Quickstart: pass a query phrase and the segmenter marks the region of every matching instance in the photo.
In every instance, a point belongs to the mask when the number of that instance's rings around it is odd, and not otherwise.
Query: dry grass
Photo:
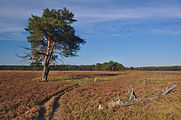
[[[43,102],[47,102],[44,105],[46,109],[45,116],[47,119],[50,118],[53,109],[53,105],[60,92],[61,91],[68,88],[76,83],[82,84],[81,86],[73,90],[66,93],[61,97],[60,101],[60,106],[58,110],[59,119],[70,120],[76,120],[82,119],[89,120],[114,120],[121,119],[144,120],[175,120],[173,119],[180,120],[181,118],[181,72],[176,71],[172,72],[166,71],[150,71],[131,71],[111,72],[91,71],[93,72],[85,71],[52,71],[49,78],[50,82],[46,83],[36,81],[41,77],[41,72],[33,71],[0,71],[0,119],[37,119],[40,111],[40,108]],[[99,103],[105,106],[112,100],[116,100],[118,96],[122,99],[127,99],[129,96],[127,90],[128,86],[134,88],[136,94],[139,100],[133,104],[126,106],[119,106],[112,108],[102,110],[98,110]],[[169,94],[161,97],[155,100],[148,101],[144,98],[157,95],[163,90],[167,87],[172,85],[177,84],[173,94]],[[93,83],[94,78],[95,78],[105,79],[106,81],[99,82]]]
[[[95,83],[89,83],[69,92],[69,94],[64,94],[60,100],[61,105],[59,112],[60,118],[65,120],[70,119],[76,119],[95,120],[93,119],[102,120],[112,120],[123,119],[142,120],[140,119],[147,120],[175,120],[173,119],[180,120],[181,118],[181,92],[180,94],[181,88],[181,72],[165,72],[157,71],[159,72],[151,71],[153,72],[147,71],[148,72],[140,71],[124,71],[118,73],[118,76],[112,76],[108,78],[111,81],[106,81]],[[127,87],[132,87],[135,91],[137,96],[140,100],[131,105],[125,106],[118,106],[114,108],[107,109],[101,110],[97,110],[100,103],[105,106],[112,100],[116,100],[119,95],[121,99],[126,99],[130,96],[127,91]],[[144,98],[159,94],[162,90],[174,84],[178,85],[174,90],[174,94],[170,94],[161,97],[155,100],[147,100]]]
[[[33,72],[15,71],[0,71],[0,119],[13,119],[17,118],[22,119],[33,119],[37,118],[39,114],[39,110],[40,106],[42,103],[47,101],[58,92],[64,89],[73,85],[75,83],[61,82],[47,82],[49,83],[44,82],[34,81],[32,80],[33,78],[41,75],[41,72]]]
[[[49,101],[48,103],[47,111],[45,116],[47,117],[51,114],[52,108],[51,104],[52,105],[54,101],[53,99],[58,93],[67,88],[68,88],[78,82],[81,84],[84,84],[91,79],[96,76],[98,77],[103,76],[107,74],[112,74],[108,72],[80,72],[76,71],[68,72],[54,71],[50,72],[49,80],[51,80],[47,83],[48,82],[39,82],[40,77],[41,75],[41,71],[0,71],[0,119],[36,119],[39,115],[41,105],[45,102]]]

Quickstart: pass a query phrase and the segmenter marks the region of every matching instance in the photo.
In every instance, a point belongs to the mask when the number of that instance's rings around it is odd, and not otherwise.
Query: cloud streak
[[[0,28],[1,26],[0,33],[0,40],[6,39],[4,35],[4,37],[1,36],[7,33],[20,33],[24,32],[24,28],[26,27],[28,18],[32,14],[40,16],[43,8],[59,8],[66,7],[70,8],[70,11],[73,11],[78,22],[74,25],[82,34],[99,36],[100,35],[102,36],[107,33],[111,32],[113,36],[118,36],[122,34],[129,34],[134,33],[134,28],[134,24],[141,24],[149,21],[156,20],[161,21],[166,19],[170,20],[177,19],[181,19],[181,7],[172,5],[173,6],[164,6],[130,7],[115,7],[107,8],[95,6],[96,7],[90,7],[85,3],[94,3],[91,1],[86,2],[81,0],[74,2],[70,0],[63,0],[61,4],[58,0],[51,1],[47,0],[30,1],[18,0],[11,1],[7,0],[8,1],[0,1]],[[113,23],[117,21],[116,23],[123,24],[124,27],[130,29],[125,32],[110,24],[111,22]],[[161,34],[165,33],[163,29],[154,28],[151,33],[155,34],[154,30]],[[169,29],[170,33],[175,33],[180,34],[180,29],[170,30]],[[20,38],[25,38],[25,34],[20,34],[17,36],[11,37],[13,38],[15,37]],[[109,1],[106,1],[106,6],[108,6]],[[104,27],[106,23],[107,27]],[[133,25],[132,29],[130,25]],[[95,3],[100,3],[99,1]],[[103,2],[104,4],[104,1],[100,1]],[[10,34],[13,35],[15,34]]]
[[[176,19],[180,19],[181,17],[181,8],[167,7],[169,8],[153,8],[155,7],[149,8],[151,7],[147,8],[141,7],[143,8],[132,8],[120,9],[102,10],[82,10],[77,13],[77,18],[81,20],[81,22],[89,23],[90,22],[102,22],[106,21],[121,20],[126,20],[143,19]]]

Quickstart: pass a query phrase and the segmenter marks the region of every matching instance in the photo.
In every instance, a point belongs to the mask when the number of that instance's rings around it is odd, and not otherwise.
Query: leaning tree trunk
[[[42,81],[46,81],[47,83],[48,79],[47,81],[49,71],[48,58],[50,54],[49,55],[50,47],[50,36],[48,39],[47,49],[46,54],[44,60],[43,70],[41,79]]]
[[[47,82],[49,80],[47,80],[50,68],[50,64],[52,63],[49,64],[48,60],[48,56],[49,56],[51,55],[46,55],[44,59],[44,63],[43,68],[42,76],[41,80]]]
[[[47,53],[44,59],[44,63],[43,68],[42,76],[41,80],[47,82],[48,82],[48,78],[47,80],[50,69],[51,62],[53,55],[53,54],[55,47],[55,41],[53,42],[51,46],[51,51],[50,48],[50,39],[48,39]]]

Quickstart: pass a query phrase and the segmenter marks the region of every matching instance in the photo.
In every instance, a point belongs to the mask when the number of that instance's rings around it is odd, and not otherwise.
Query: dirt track
[[[45,82],[40,82],[32,79],[37,77],[41,75],[41,72],[20,71],[0,71],[0,119],[11,119],[15,118],[18,119],[33,119],[37,117],[38,117],[39,113],[40,106],[43,102],[47,101],[58,92],[73,85],[75,83],[61,82],[51,82],[51,81],[47,83]]]

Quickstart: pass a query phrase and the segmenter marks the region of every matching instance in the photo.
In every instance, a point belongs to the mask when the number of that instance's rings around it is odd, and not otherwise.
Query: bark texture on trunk
[[[48,77],[50,67],[46,65],[44,65],[43,69],[42,76],[41,80],[47,82],[49,81],[47,79]]]
[[[50,44],[50,38],[48,38],[48,42],[46,54],[44,58],[44,62],[42,75],[41,80],[47,82],[48,82],[48,76],[50,69],[51,62],[53,55],[53,54],[55,47],[55,41],[53,42],[51,46],[50,47],[51,42]]]
[[[42,76],[41,80],[43,81],[47,81],[45,82],[49,81],[47,80],[49,71],[48,68],[48,63],[47,65],[49,55],[50,47],[50,38],[48,38],[48,41],[46,54],[44,58],[44,62],[43,69]]]

